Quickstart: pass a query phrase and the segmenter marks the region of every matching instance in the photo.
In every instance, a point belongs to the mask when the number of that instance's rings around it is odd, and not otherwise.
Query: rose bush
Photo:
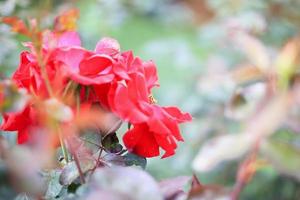
[[[120,46],[116,40],[111,38],[103,38],[98,42],[94,51],[91,51],[81,47],[81,42],[78,33],[73,31],[68,31],[61,33],[47,30],[42,33],[40,49],[32,42],[24,43],[30,49],[21,53],[20,58],[20,64],[12,77],[13,82],[20,88],[26,89],[27,93],[33,96],[24,109],[17,113],[3,113],[4,119],[0,129],[7,131],[18,131],[18,144],[29,142],[31,134],[30,132],[36,127],[43,126],[41,109],[36,108],[37,101],[45,101],[50,98],[57,98],[64,103],[63,95],[72,93],[79,101],[75,103],[65,102],[73,110],[80,104],[98,105],[103,109],[111,112],[122,121],[132,124],[134,127],[126,132],[123,139],[125,145],[129,151],[144,157],[152,157],[160,155],[159,150],[161,148],[165,151],[164,158],[173,155],[177,146],[175,141],[184,141],[179,130],[178,124],[192,120],[191,114],[183,113],[176,107],[160,107],[154,102],[151,91],[153,87],[158,86],[157,70],[155,65],[152,61],[144,62],[139,57],[135,57],[131,51],[125,52],[120,52]],[[68,85],[76,85],[70,89]]]

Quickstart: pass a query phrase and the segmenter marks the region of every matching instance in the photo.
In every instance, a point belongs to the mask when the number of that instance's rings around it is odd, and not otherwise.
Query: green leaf
[[[262,144],[262,152],[265,156],[273,165],[276,168],[282,173],[296,178],[300,181],[300,173],[299,168],[300,170],[300,148],[295,145],[291,143],[276,139],[270,139]]]
[[[102,139],[102,144],[105,149],[106,150],[111,153],[118,153],[122,151],[123,149],[122,145],[120,143],[119,145],[119,140],[115,132],[113,133],[112,133],[106,136]]]
[[[123,156],[125,160],[125,165],[128,166],[137,165],[135,166],[140,166],[144,169],[146,168],[147,162],[146,158],[142,157],[132,153],[128,153]]]

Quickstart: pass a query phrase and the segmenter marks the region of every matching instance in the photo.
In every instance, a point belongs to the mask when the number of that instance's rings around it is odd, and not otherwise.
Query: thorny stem
[[[53,91],[51,87],[50,81],[46,70],[45,62],[42,58],[41,55],[41,51],[42,49],[43,48],[38,45],[39,43],[40,42],[38,37],[37,34],[33,34],[32,38],[33,40],[33,46],[36,52],[37,56],[37,60],[38,64],[40,67],[42,76],[44,80],[46,88],[50,97],[52,97],[54,96]],[[64,141],[63,136],[60,129],[58,127],[58,135],[60,143],[61,148],[63,153],[63,155],[67,163],[69,162],[67,150]],[[46,55],[46,56],[45,60],[47,60],[49,55]]]
[[[119,126],[122,124],[122,120],[118,120],[104,135],[104,138],[108,135]],[[99,166],[101,158],[101,155],[104,149],[103,147],[99,145],[100,153],[99,151],[98,157],[96,163],[96,167]]]
[[[34,48],[36,52],[37,56],[37,60],[39,65],[41,69],[42,76],[45,82],[45,85],[49,94],[50,97],[53,97],[54,96],[51,86],[50,81],[48,75],[46,71],[45,63],[43,59],[41,57],[41,47],[38,46],[38,42],[40,41],[33,40]],[[46,60],[48,59],[47,57],[49,56],[46,56]],[[32,38],[35,39],[35,37]]]
[[[254,174],[256,173],[256,168],[254,171],[250,172],[251,174],[247,176],[243,176],[240,179],[238,174],[236,185],[235,185],[233,190],[231,194],[231,200],[238,200],[240,195],[240,194],[244,188],[251,179]],[[239,170],[243,170],[242,168],[246,166],[247,168],[247,163],[251,162],[255,162],[257,154],[259,149],[260,143],[260,139],[258,138],[256,143],[254,145],[253,150],[245,161],[243,161],[242,165],[241,165]]]
[[[100,163],[101,157],[103,150],[103,148],[100,148],[100,149],[97,160],[96,165],[96,167],[98,167]]]
[[[238,200],[241,192],[242,192],[243,189],[246,185],[246,183],[242,181],[238,181],[236,185],[235,186],[234,190],[231,195],[231,200]]]
[[[100,145],[88,140],[84,138],[80,137],[80,139],[88,143],[92,144],[96,146],[100,149],[101,149],[105,150],[103,149],[105,148]]]
[[[77,155],[76,152],[75,153],[72,149],[72,155],[73,153],[75,163],[80,176],[81,183],[84,184],[85,183],[85,179],[84,175],[80,166],[80,163]]]

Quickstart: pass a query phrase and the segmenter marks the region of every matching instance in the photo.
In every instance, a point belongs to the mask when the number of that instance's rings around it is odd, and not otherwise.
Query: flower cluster
[[[131,124],[132,128],[127,131],[123,138],[124,143],[129,151],[144,157],[152,157],[160,155],[159,150],[161,147],[165,152],[163,157],[174,155],[177,146],[176,141],[183,141],[178,124],[192,120],[190,114],[181,112],[177,107],[162,107],[157,105],[151,93],[152,88],[158,85],[157,69],[154,63],[150,61],[146,62],[137,57],[135,57],[131,51],[121,52],[119,43],[115,40],[111,38],[103,38],[97,44],[94,51],[87,50],[81,46],[81,42],[77,32],[71,31],[60,33],[47,31],[43,33],[42,42],[39,47],[33,43],[24,43],[30,49],[21,53],[20,58],[20,64],[17,70],[13,73],[12,79],[18,88],[22,88],[26,90],[28,94],[34,97],[35,101],[29,100],[26,107],[20,112],[8,113],[3,114],[3,122],[1,126],[2,130],[18,132],[18,143],[22,144],[30,141],[32,130],[36,127],[41,126],[43,120],[36,108],[37,100],[44,102],[54,102],[50,99],[63,97],[70,88],[75,88],[79,101],[80,105],[94,105],[96,104],[102,108],[111,112],[123,121]],[[70,103],[70,112],[77,112]],[[62,123],[70,123],[70,120],[61,119]],[[71,86],[76,84],[76,88]],[[50,106],[46,103],[45,106]]]

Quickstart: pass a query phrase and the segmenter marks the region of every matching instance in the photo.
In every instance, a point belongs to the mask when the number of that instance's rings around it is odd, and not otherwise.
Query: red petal
[[[97,99],[103,107],[108,108],[109,108],[109,99],[108,101],[109,96],[109,92],[111,84],[107,83],[107,84],[98,85],[94,85],[93,88],[95,92],[95,95]]]
[[[111,69],[111,67],[112,61],[110,57],[103,55],[93,55],[93,56],[83,59],[79,66],[80,74],[87,76],[102,74],[108,74]]]
[[[18,133],[17,138],[17,142],[18,144],[22,144],[27,142],[29,138],[29,134],[27,129],[23,130],[19,130]]]
[[[154,157],[159,155],[159,147],[154,137],[152,132],[150,132],[146,124],[140,124],[138,125],[134,125],[134,128],[130,130],[124,135],[123,140],[125,145],[129,150],[138,155],[145,157]]]
[[[110,105],[113,111],[121,118],[126,121],[130,121],[132,123],[139,123],[144,122],[148,120],[148,116],[139,108],[138,104],[130,99],[127,87],[124,84],[120,83],[116,83],[111,89],[109,93],[109,99]]]
[[[1,130],[8,131],[12,131],[21,130],[25,128],[25,127],[29,125],[29,111],[30,111],[29,107],[26,107],[22,112],[18,113],[14,113],[4,114],[3,118],[3,122],[1,126]]]
[[[133,100],[135,102],[142,101],[146,102],[150,101],[148,99],[149,93],[147,92],[146,83],[146,82],[142,74],[138,73],[131,76],[132,79],[128,82],[128,88],[129,98]]]
[[[96,85],[105,84],[110,82],[114,79],[114,75],[113,74],[101,75],[94,77],[83,76],[79,74],[75,73],[70,73],[70,78],[76,82],[81,84],[84,85]]]
[[[148,61],[150,62],[144,62],[143,65],[145,71],[145,75],[147,82],[147,86],[149,94],[150,92],[150,91],[153,87],[158,86],[159,86],[157,73],[157,69],[155,65],[152,61]]]
[[[157,142],[160,147],[165,150],[165,154],[161,157],[164,158],[171,156],[175,154],[175,150],[177,147],[176,143],[173,137],[173,136],[170,135],[156,134],[154,135]]]
[[[188,113],[183,113],[176,107],[163,107],[163,108],[170,116],[171,117],[177,121],[178,123],[182,123],[185,122],[190,121],[192,120],[192,116]]]
[[[78,72],[79,72],[79,65],[82,60],[87,56],[91,55],[91,53],[86,50],[82,48],[77,48],[71,47],[73,48],[68,48],[60,49],[55,52],[56,54],[56,60],[63,62],[66,66],[67,71]]]

